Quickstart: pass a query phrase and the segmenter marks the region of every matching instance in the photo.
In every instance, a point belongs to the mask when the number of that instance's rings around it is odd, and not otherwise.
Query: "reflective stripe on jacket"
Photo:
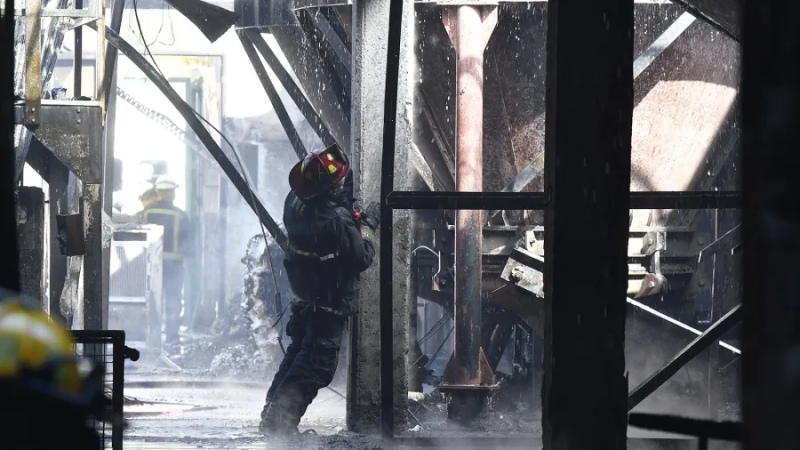
[[[143,218],[144,222],[152,224],[160,225],[164,228],[163,247],[163,256],[164,260],[168,260],[183,261],[185,254],[184,243],[187,238],[186,234],[190,231],[184,229],[187,218],[185,213],[176,207],[172,208],[159,207],[163,205],[158,205],[143,211]]]

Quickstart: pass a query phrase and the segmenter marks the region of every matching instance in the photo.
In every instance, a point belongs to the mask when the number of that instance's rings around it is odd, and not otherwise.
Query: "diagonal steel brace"
[[[267,72],[265,67],[259,57],[253,43],[245,32],[241,31],[236,31],[241,42],[242,46],[256,73],[285,132],[298,158],[301,160],[306,156],[307,152],[306,148],[295,127],[280,97]]]
[[[711,326],[682,350],[670,361],[664,366],[631,391],[628,396],[628,411],[630,411],[662,385],[687,363],[703,351],[740,321],[742,317],[741,305],[737,305],[718,321]]]

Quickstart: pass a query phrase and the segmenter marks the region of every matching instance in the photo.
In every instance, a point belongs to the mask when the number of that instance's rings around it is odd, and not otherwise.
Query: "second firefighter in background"
[[[179,332],[183,298],[185,259],[194,256],[194,230],[187,214],[174,204],[176,189],[179,187],[175,181],[163,175],[154,182],[154,188],[144,193],[141,197],[142,207],[141,218],[142,222],[152,224],[160,225],[164,228],[163,245],[163,279],[162,286],[166,316],[165,333],[167,343],[179,343]]]

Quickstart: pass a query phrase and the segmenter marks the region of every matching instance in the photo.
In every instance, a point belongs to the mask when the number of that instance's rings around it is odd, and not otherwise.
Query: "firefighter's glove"
[[[363,239],[371,241],[374,244],[377,240],[377,235],[376,237],[377,232],[376,230],[368,227],[366,227],[361,230],[361,234]]]
[[[378,230],[380,223],[380,213],[379,204],[376,202],[371,202],[367,207],[365,211],[355,211],[354,216],[359,223],[373,230]]]

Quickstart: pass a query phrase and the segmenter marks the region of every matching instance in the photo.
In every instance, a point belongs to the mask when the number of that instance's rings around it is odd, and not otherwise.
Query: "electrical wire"
[[[251,201],[255,204],[256,198],[249,179],[248,171],[245,169],[238,151],[225,134],[206,119],[195,109],[187,104],[194,114],[204,123],[214,130],[226,143],[230,148],[236,159],[241,171],[251,197]],[[272,275],[275,291],[275,299],[279,310],[281,305],[281,300],[278,282],[274,269],[272,261],[272,256],[266,231],[259,217],[259,223],[264,240],[268,266]],[[139,32],[147,54],[149,55],[156,69],[161,76],[166,79],[165,75],[158,65],[144,37],[141,22],[139,18],[138,11],[137,0],[133,0],[134,8],[134,14]],[[288,304],[277,317],[276,323],[280,323],[280,331],[277,340],[285,357],[286,351],[282,342],[282,337],[284,333],[284,328],[282,319],[290,304]],[[326,388],[343,398],[347,397],[327,385]]]
[[[139,32],[139,37],[146,48],[158,42],[164,25],[164,9],[161,10],[162,14],[161,21],[159,28],[156,33],[154,40],[149,44],[147,43],[143,33],[142,28],[138,15],[138,11],[137,0],[134,0],[134,14],[135,14]],[[130,30],[134,31],[131,27]]]
[[[419,341],[419,344],[423,344],[429,340],[433,335],[435,333],[441,329],[450,317],[448,314],[443,314],[441,318],[433,325]]]
[[[432,362],[433,362],[449,339],[455,327],[451,327],[451,329],[440,345],[429,360],[425,367],[428,368]]]
[[[452,326],[451,329],[445,337],[437,349],[429,359],[426,365],[426,369],[430,365],[432,361],[436,358],[443,347],[448,340],[454,329]],[[426,356],[424,353],[415,361],[409,367],[413,367]],[[446,317],[448,316],[443,316]]]

